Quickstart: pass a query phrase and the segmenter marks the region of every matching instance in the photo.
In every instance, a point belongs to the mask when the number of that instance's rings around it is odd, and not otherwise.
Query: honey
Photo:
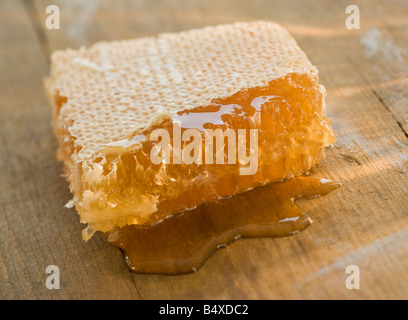
[[[309,216],[305,215],[293,201],[300,198],[309,199],[326,194],[339,187],[340,183],[313,177],[295,177],[280,182],[276,182],[214,203],[206,203],[192,210],[171,217],[162,222],[150,227],[145,227],[130,225],[112,231],[105,234],[108,241],[123,250],[128,266],[132,271],[140,273],[169,274],[177,274],[195,272],[217,249],[224,248],[238,239],[249,237],[281,237],[295,234],[307,228],[312,222]]]
[[[283,236],[299,232],[312,222],[293,202],[298,197],[309,198],[324,194],[338,187],[338,183],[301,176],[324,157],[324,148],[336,141],[325,112],[325,88],[318,83],[318,71],[284,28],[270,21],[253,21],[221,25],[171,34],[166,33],[153,37],[97,43],[88,48],[58,50],[52,54],[50,74],[43,83],[53,108],[53,127],[59,143],[57,155],[63,164],[73,197],[66,207],[75,205],[82,223],[87,225],[82,235],[86,241],[97,231],[105,232],[108,240],[124,250],[130,267],[136,272],[174,274],[195,271],[216,250],[242,237]]]
[[[83,235],[86,240],[97,230],[108,232],[117,227],[132,225],[147,227],[158,223],[172,216],[195,208],[201,204],[215,202],[223,198],[232,196],[272,182],[300,175],[317,163],[324,155],[324,147],[334,142],[335,138],[330,128],[330,119],[323,116],[324,94],[316,79],[300,74],[289,74],[285,77],[271,81],[265,86],[244,90],[223,99],[214,99],[211,105],[183,110],[141,129],[133,131],[127,139],[115,142],[98,149],[89,160],[75,164],[74,172],[71,178],[71,186],[76,198],[76,207],[80,214],[82,223],[89,223]],[[202,154],[201,162],[188,164],[173,160],[180,155],[175,152],[174,145],[176,124],[180,126],[180,136],[187,130],[193,128],[197,129],[200,141],[205,142],[205,130],[229,130],[233,132],[257,130],[257,169],[254,174],[242,175],[240,171],[244,166],[237,153],[232,160],[227,148],[224,148],[220,158],[226,160],[222,163],[217,162],[216,142],[212,145],[214,158],[211,163],[206,162]],[[157,143],[151,137],[157,128],[169,133],[168,152],[172,161],[152,163],[151,152]],[[248,133],[243,143],[238,143],[248,156],[252,153],[251,140]],[[190,142],[182,140],[181,147],[187,147]],[[232,140],[224,139],[228,147]],[[234,215],[227,216],[234,221]],[[275,185],[265,189],[277,188]],[[163,148],[158,153],[164,154]],[[127,226],[124,230],[133,229]]]

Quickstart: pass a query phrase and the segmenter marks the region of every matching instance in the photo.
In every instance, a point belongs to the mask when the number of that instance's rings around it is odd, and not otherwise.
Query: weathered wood
[[[408,5],[402,1],[353,1],[361,10],[361,30],[346,30],[345,25],[347,1],[194,1],[178,0],[165,2],[145,1],[41,1],[27,2],[25,8],[19,2],[3,2],[0,23],[0,50],[1,137],[2,141],[0,207],[3,212],[0,222],[0,297],[17,298],[122,298],[251,298],[345,298],[408,298],[408,210],[406,203],[408,192],[408,79],[408,28]],[[74,211],[61,207],[70,197],[65,181],[58,176],[60,169],[54,158],[55,142],[49,125],[50,117],[40,78],[47,73],[46,55],[49,51],[91,44],[100,40],[115,40],[182,30],[214,24],[255,19],[274,20],[287,27],[320,71],[321,82],[328,88],[328,115],[333,118],[333,127],[338,139],[334,147],[327,150],[327,158],[314,168],[311,174],[343,182],[343,187],[324,197],[308,201],[299,201],[299,205],[315,220],[315,224],[299,235],[281,239],[251,239],[239,241],[215,254],[198,273],[183,276],[129,275],[118,249],[109,246],[100,236],[84,244],[80,238],[81,227]],[[45,268],[49,263],[63,266],[61,291],[49,292],[44,288]],[[47,30],[44,25],[47,4],[59,4],[61,15],[61,30]],[[345,286],[345,267],[352,264],[359,266],[361,273],[361,290],[347,290]],[[25,9],[30,13],[30,24]]]

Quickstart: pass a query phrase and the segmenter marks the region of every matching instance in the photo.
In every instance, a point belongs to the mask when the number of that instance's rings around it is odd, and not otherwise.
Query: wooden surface
[[[0,299],[61,299],[76,298],[118,299],[122,298],[137,299],[207,298],[214,299],[339,298],[343,299],[408,298],[408,86],[408,1],[353,1],[361,10],[361,30],[345,29],[345,8],[351,1],[212,1],[89,1],[26,1],[6,0],[0,2],[0,226]],[[343,187],[324,197],[298,203],[316,222],[301,234],[287,238],[242,240],[215,254],[198,273],[178,276],[143,275],[130,273],[125,266],[120,250],[110,245],[99,234],[86,244],[81,239],[81,226],[75,210],[63,208],[71,196],[66,182],[60,175],[62,168],[55,158],[56,142],[51,129],[50,109],[42,88],[42,79],[49,71],[49,55],[52,50],[89,45],[100,40],[123,39],[182,30],[221,23],[255,19],[274,20],[287,27],[320,71],[321,82],[327,87],[328,115],[333,118],[333,128],[338,138],[335,146],[327,150],[327,158],[312,170],[314,175],[343,182]],[[47,30],[44,25],[47,4],[58,4],[61,15],[61,30]],[[61,290],[48,290],[45,286],[47,265],[58,265],[61,273]],[[345,286],[347,265],[358,265],[361,275],[361,290],[348,290]]]

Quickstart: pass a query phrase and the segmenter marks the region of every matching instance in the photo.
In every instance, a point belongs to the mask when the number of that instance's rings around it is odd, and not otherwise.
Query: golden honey
[[[148,128],[137,130],[126,139],[103,147],[96,151],[91,160],[75,165],[71,188],[78,197],[76,201],[82,222],[90,226],[84,234],[85,239],[90,237],[95,230],[107,231],[130,224],[147,226],[152,225],[183,211],[193,209],[203,203],[214,202],[271,182],[299,175],[308,170],[324,156],[324,146],[334,142],[335,138],[330,128],[330,119],[323,117],[323,94],[320,87],[315,80],[303,75],[290,74],[284,78],[272,81],[262,88],[254,88],[239,92],[225,99],[214,99],[211,105],[181,111]],[[168,131],[170,138],[170,149],[173,147],[175,123],[181,123],[181,133],[190,128],[197,128],[202,134],[201,138],[204,144],[204,131],[208,129],[235,130],[233,131],[257,129],[258,135],[258,160],[256,173],[251,175],[240,175],[242,166],[237,157],[234,164],[201,163],[203,164],[167,163],[154,164],[151,160],[151,151],[155,144],[150,138],[155,129],[159,128]],[[250,153],[249,137],[246,141],[246,153]],[[228,158],[228,148],[224,148],[224,158]],[[189,141],[182,141],[182,148],[187,145]]]
[[[295,234],[303,230],[311,224],[311,219],[295,205],[294,200],[301,198],[308,199],[324,195],[339,187],[340,183],[313,177],[295,177],[282,182],[275,182],[215,203],[204,204],[195,209],[179,214],[151,227],[127,226],[115,230],[106,234],[108,241],[121,248],[124,252],[128,266],[133,271],[140,273],[173,274],[187,273],[196,271],[217,249],[224,248],[231,243],[244,237],[281,237]]]

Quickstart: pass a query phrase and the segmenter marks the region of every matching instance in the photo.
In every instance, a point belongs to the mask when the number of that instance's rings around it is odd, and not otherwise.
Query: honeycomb
[[[44,82],[53,107],[55,132],[59,142],[58,156],[64,163],[74,198],[73,202],[81,218],[81,222],[89,225],[83,232],[84,239],[89,239],[95,231],[107,232],[126,225],[152,226],[178,213],[195,208],[205,202],[214,202],[271,182],[299,175],[308,170],[324,156],[324,147],[334,142],[335,138],[330,128],[330,120],[324,116],[324,87],[318,84],[317,71],[286,30],[271,22],[258,21],[211,27],[174,34],[164,34],[157,37],[97,44],[88,49],[59,51],[53,54],[50,77]],[[205,131],[209,129],[257,131],[257,171],[250,175],[240,175],[243,164],[238,156],[229,164],[228,147],[221,156],[225,163],[153,163],[150,152],[156,143],[150,138],[157,128],[165,130],[170,134],[169,150],[173,156],[173,132],[179,123],[182,135],[187,129],[198,128],[200,142],[205,143]],[[250,139],[248,135],[243,147],[247,154],[251,154]],[[186,147],[190,141],[182,141],[182,147]]]

